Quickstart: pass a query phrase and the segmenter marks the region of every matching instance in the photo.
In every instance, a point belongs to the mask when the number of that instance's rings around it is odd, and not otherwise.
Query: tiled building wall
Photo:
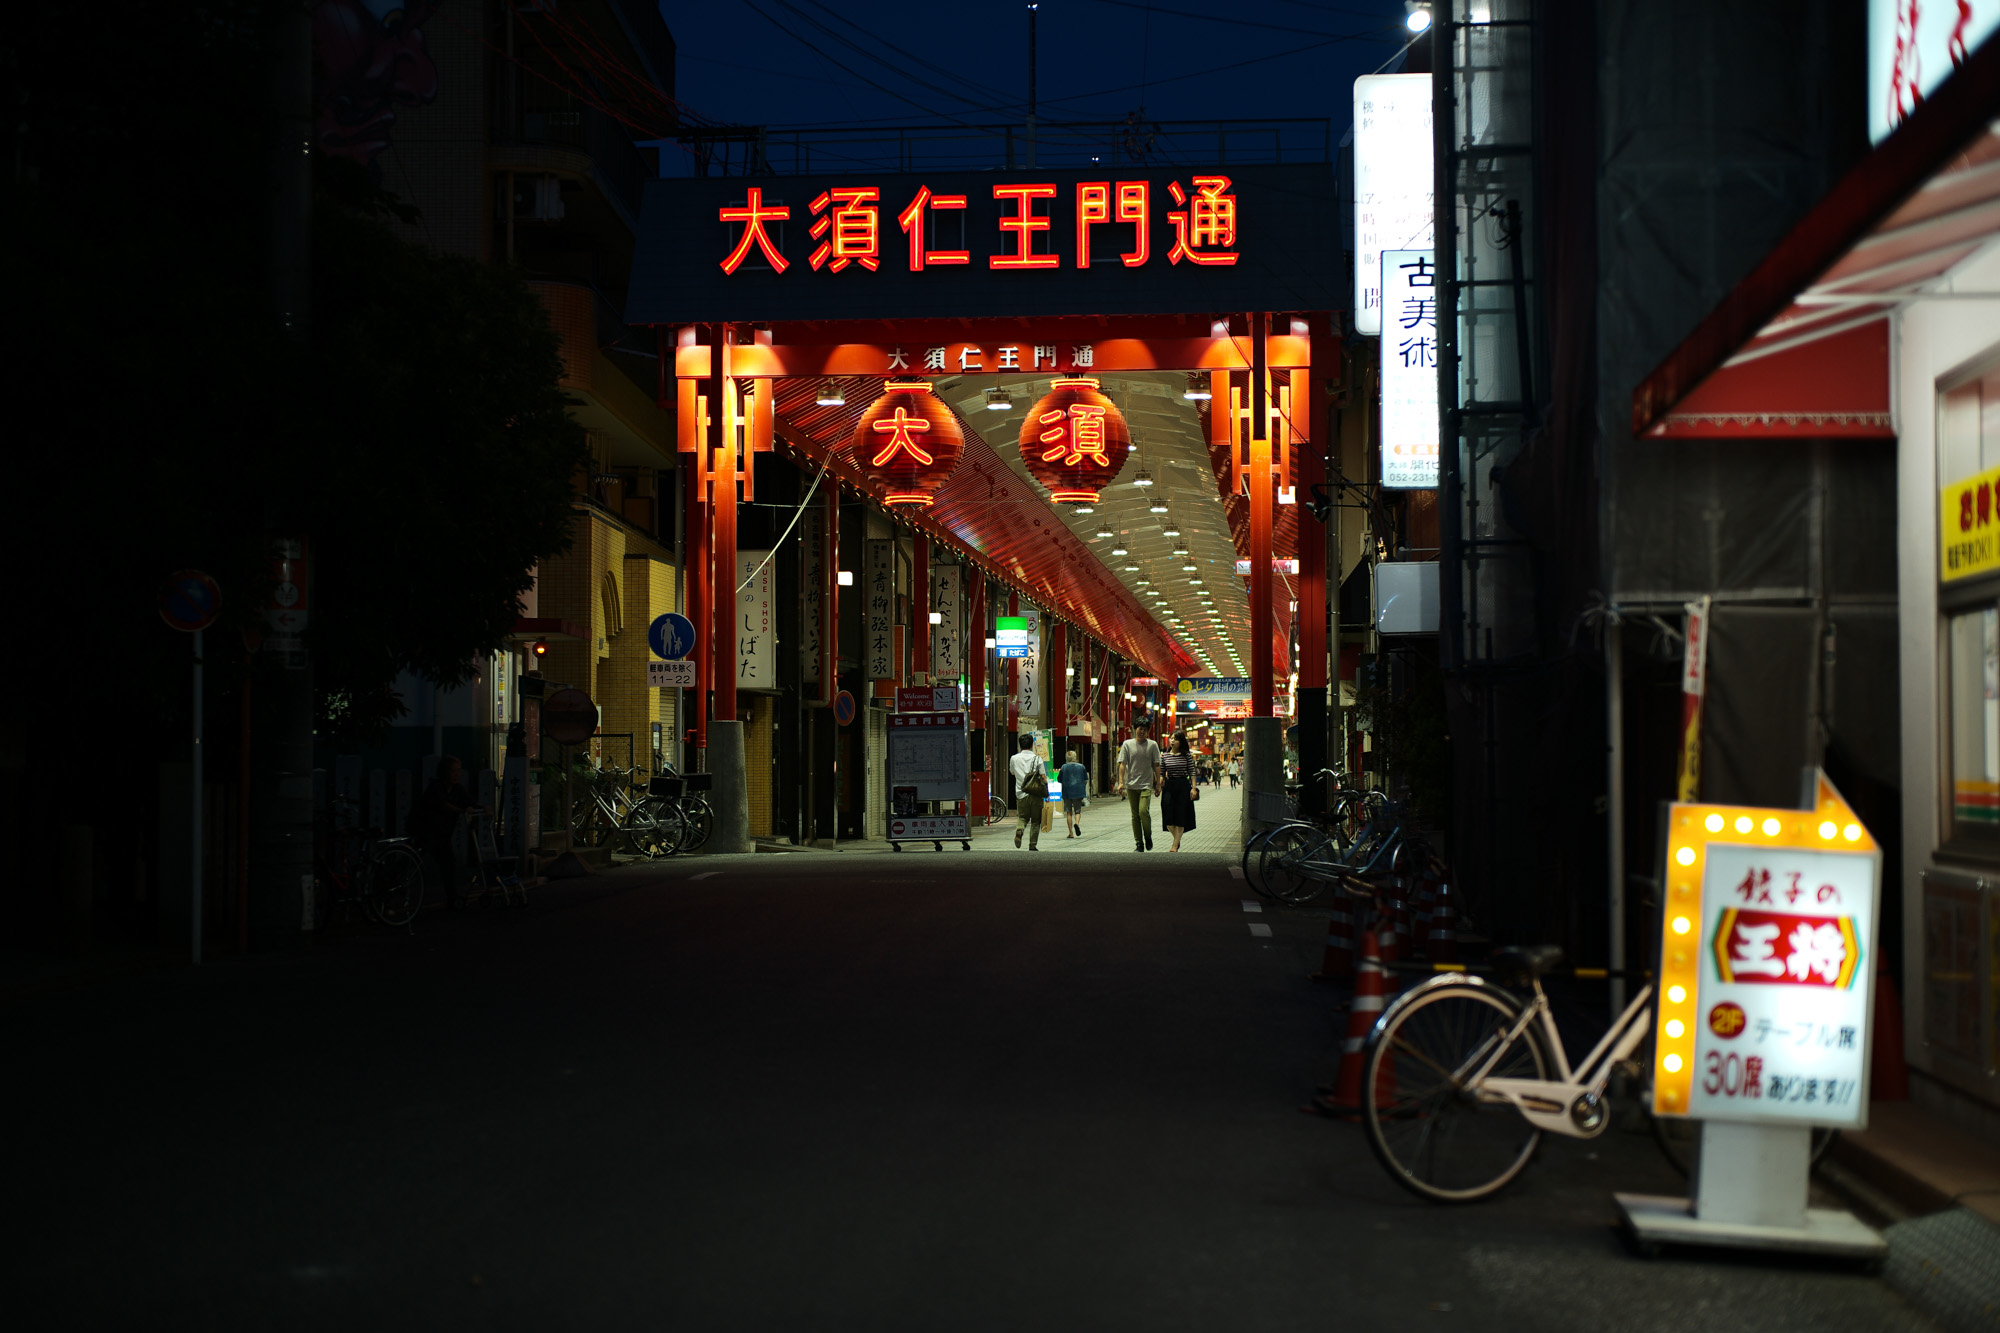
[[[485,178],[485,146],[487,126],[487,52],[482,38],[488,18],[486,7],[466,0],[453,0],[423,24],[425,47],[436,68],[436,94],[430,102],[415,106],[397,105],[390,146],[374,159],[383,187],[421,210],[421,219],[401,229],[409,237],[442,252],[480,259],[486,258],[490,204]]]
[[[618,638],[607,624],[600,592],[607,570],[622,580],[625,549],[625,532],[594,514],[580,511],[576,515],[571,549],[541,562],[538,583],[538,602],[540,615],[569,621],[588,630],[588,642],[553,641],[542,669],[546,678],[586,690],[601,707],[606,703],[600,687],[600,672]],[[639,629],[643,649],[643,627]]]
[[[631,733],[634,737],[634,753],[643,767],[651,768],[651,726],[660,722],[665,738],[671,739],[674,724],[672,690],[649,688],[646,684],[646,666],[652,656],[646,633],[653,619],[674,609],[674,567],[649,554],[629,553],[623,561],[624,632],[611,640],[609,659],[601,665],[599,702],[603,710],[603,730],[608,734]]]

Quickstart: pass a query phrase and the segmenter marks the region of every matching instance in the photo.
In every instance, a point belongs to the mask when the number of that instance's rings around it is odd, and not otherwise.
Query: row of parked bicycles
[[[1567,966],[1555,946],[1482,948],[1461,961],[1456,923],[1437,931],[1411,931],[1411,914],[1446,902],[1445,869],[1408,807],[1325,769],[1310,780],[1332,783],[1319,814],[1285,819],[1245,841],[1242,864],[1245,881],[1269,901],[1296,908],[1333,896],[1336,920],[1352,911],[1356,938],[1372,936],[1362,966],[1408,980],[1406,989],[1390,983],[1379,1015],[1344,1054],[1340,1081],[1322,1091],[1319,1109],[1362,1121],[1377,1160],[1398,1184],[1434,1202],[1464,1202],[1487,1197],[1505,1187],[1533,1160],[1545,1133],[1589,1140],[1610,1125],[1608,1095],[1615,1081],[1630,1091],[1668,1161],[1692,1175],[1700,1153],[1697,1121],[1651,1115],[1652,988],[1649,973],[1629,976],[1636,992],[1587,1053],[1573,1063],[1544,980],[1609,980],[1609,969]],[[1817,1163],[1836,1137],[1829,1128],[1812,1131],[1811,1159]]]
[[[607,764],[600,768],[578,769],[571,813],[572,845],[609,848],[622,854],[651,859],[698,851],[712,834],[714,816],[709,797],[711,778],[708,773],[680,774],[668,767],[651,776],[638,769]]]

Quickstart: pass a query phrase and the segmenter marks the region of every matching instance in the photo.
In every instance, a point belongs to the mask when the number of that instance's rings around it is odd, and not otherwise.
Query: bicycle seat
[[[1529,946],[1519,946],[1497,949],[1492,956],[1493,965],[1500,970],[1518,972],[1535,978],[1561,963],[1564,957],[1562,947],[1554,945]]]

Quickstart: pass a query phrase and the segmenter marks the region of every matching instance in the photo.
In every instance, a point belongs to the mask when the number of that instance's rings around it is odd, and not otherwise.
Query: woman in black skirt
[[[1195,797],[1193,785],[1194,766],[1186,734],[1183,730],[1173,735],[1170,752],[1162,757],[1160,766],[1163,782],[1161,805],[1162,824],[1173,836],[1172,852],[1180,850],[1182,834],[1196,828]]]

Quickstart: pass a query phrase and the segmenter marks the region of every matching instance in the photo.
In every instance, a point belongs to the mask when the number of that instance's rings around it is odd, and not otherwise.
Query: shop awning
[[[1989,39],[1927,102],[1851,171],[1634,391],[1632,428],[1638,436],[1660,438],[1891,438],[1888,314],[1902,303],[1941,294],[1926,288],[2000,232],[2000,42]]]

